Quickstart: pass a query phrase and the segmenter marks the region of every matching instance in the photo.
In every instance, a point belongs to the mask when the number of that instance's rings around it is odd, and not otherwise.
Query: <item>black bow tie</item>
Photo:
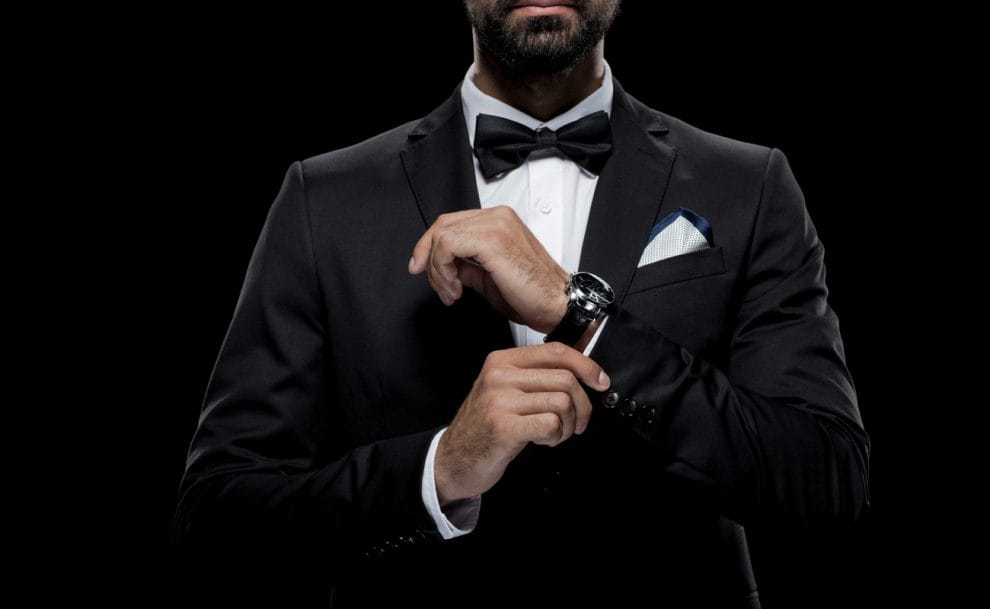
[[[514,121],[482,113],[477,116],[474,144],[474,148],[483,176],[488,179],[522,165],[531,153],[537,150],[555,148],[582,167],[595,174],[599,174],[612,151],[611,132],[608,115],[603,111],[599,111],[560,127],[557,131],[542,127],[535,131]]]

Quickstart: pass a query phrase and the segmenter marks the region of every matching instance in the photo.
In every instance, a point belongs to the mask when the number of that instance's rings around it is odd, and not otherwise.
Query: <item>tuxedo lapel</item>
[[[668,131],[657,114],[631,97],[614,81],[614,95],[611,115],[613,152],[599,176],[594,195],[584,239],[579,268],[602,276],[615,289],[616,301],[621,305],[652,227],[659,216],[677,151],[659,138]]]
[[[480,209],[473,157],[461,104],[460,87],[457,87],[451,97],[423,119],[410,131],[406,147],[400,153],[402,164],[422,217],[424,233],[441,214],[469,209]],[[493,311],[482,297],[470,290],[466,290],[463,298],[457,303],[455,312],[473,320],[474,336],[483,337],[482,344],[490,351],[514,346],[509,324],[505,319]]]
[[[432,225],[439,215],[450,212],[481,207],[476,183],[473,157],[460,99],[459,86],[450,98],[428,115],[410,131],[406,148],[401,153],[402,163],[424,220],[424,229]]]

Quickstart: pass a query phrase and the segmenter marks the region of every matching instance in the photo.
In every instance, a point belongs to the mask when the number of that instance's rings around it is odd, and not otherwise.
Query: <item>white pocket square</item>
[[[686,208],[679,208],[656,223],[652,229],[638,264],[639,267],[675,256],[712,247],[713,242],[711,225],[706,219]]]

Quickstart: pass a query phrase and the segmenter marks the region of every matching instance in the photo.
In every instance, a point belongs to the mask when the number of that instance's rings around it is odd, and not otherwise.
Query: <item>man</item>
[[[779,151],[715,136],[644,106],[621,88],[603,57],[603,38],[618,9],[619,0],[465,0],[475,39],[475,60],[455,94],[428,116],[357,145],[293,163],[267,218],[208,387],[200,423],[192,443],[176,520],[176,539],[198,583],[212,583],[216,600],[289,602],[290,597],[348,607],[398,601],[436,606],[603,602],[614,605],[759,607],[743,525],[776,519],[801,524],[857,519],[868,505],[868,450],[835,316],[826,303],[823,252],[786,159]]]

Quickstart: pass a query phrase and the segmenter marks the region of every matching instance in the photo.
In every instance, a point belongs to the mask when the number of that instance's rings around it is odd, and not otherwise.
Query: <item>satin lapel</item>
[[[600,174],[594,195],[582,248],[580,270],[595,273],[607,280],[616,292],[616,303],[622,303],[652,227],[658,219],[676,156],[676,149],[664,142],[661,136],[667,132],[658,115],[632,98],[616,82],[611,116],[613,145],[613,153]]]
[[[460,210],[480,208],[473,161],[473,152],[470,145],[460,100],[459,87],[450,98],[426,117],[409,133],[407,146],[401,153],[402,163],[424,220],[424,230],[432,224],[440,214]]]
[[[451,97],[427,116],[409,132],[407,145],[400,155],[404,169],[424,222],[423,231],[433,224],[440,214],[481,207],[476,182],[473,155],[469,140],[460,99],[459,85]],[[476,319],[477,328],[476,337],[486,337],[490,351],[514,346],[508,321],[493,311],[481,296],[469,291],[455,307],[468,307],[472,311],[459,311]]]

